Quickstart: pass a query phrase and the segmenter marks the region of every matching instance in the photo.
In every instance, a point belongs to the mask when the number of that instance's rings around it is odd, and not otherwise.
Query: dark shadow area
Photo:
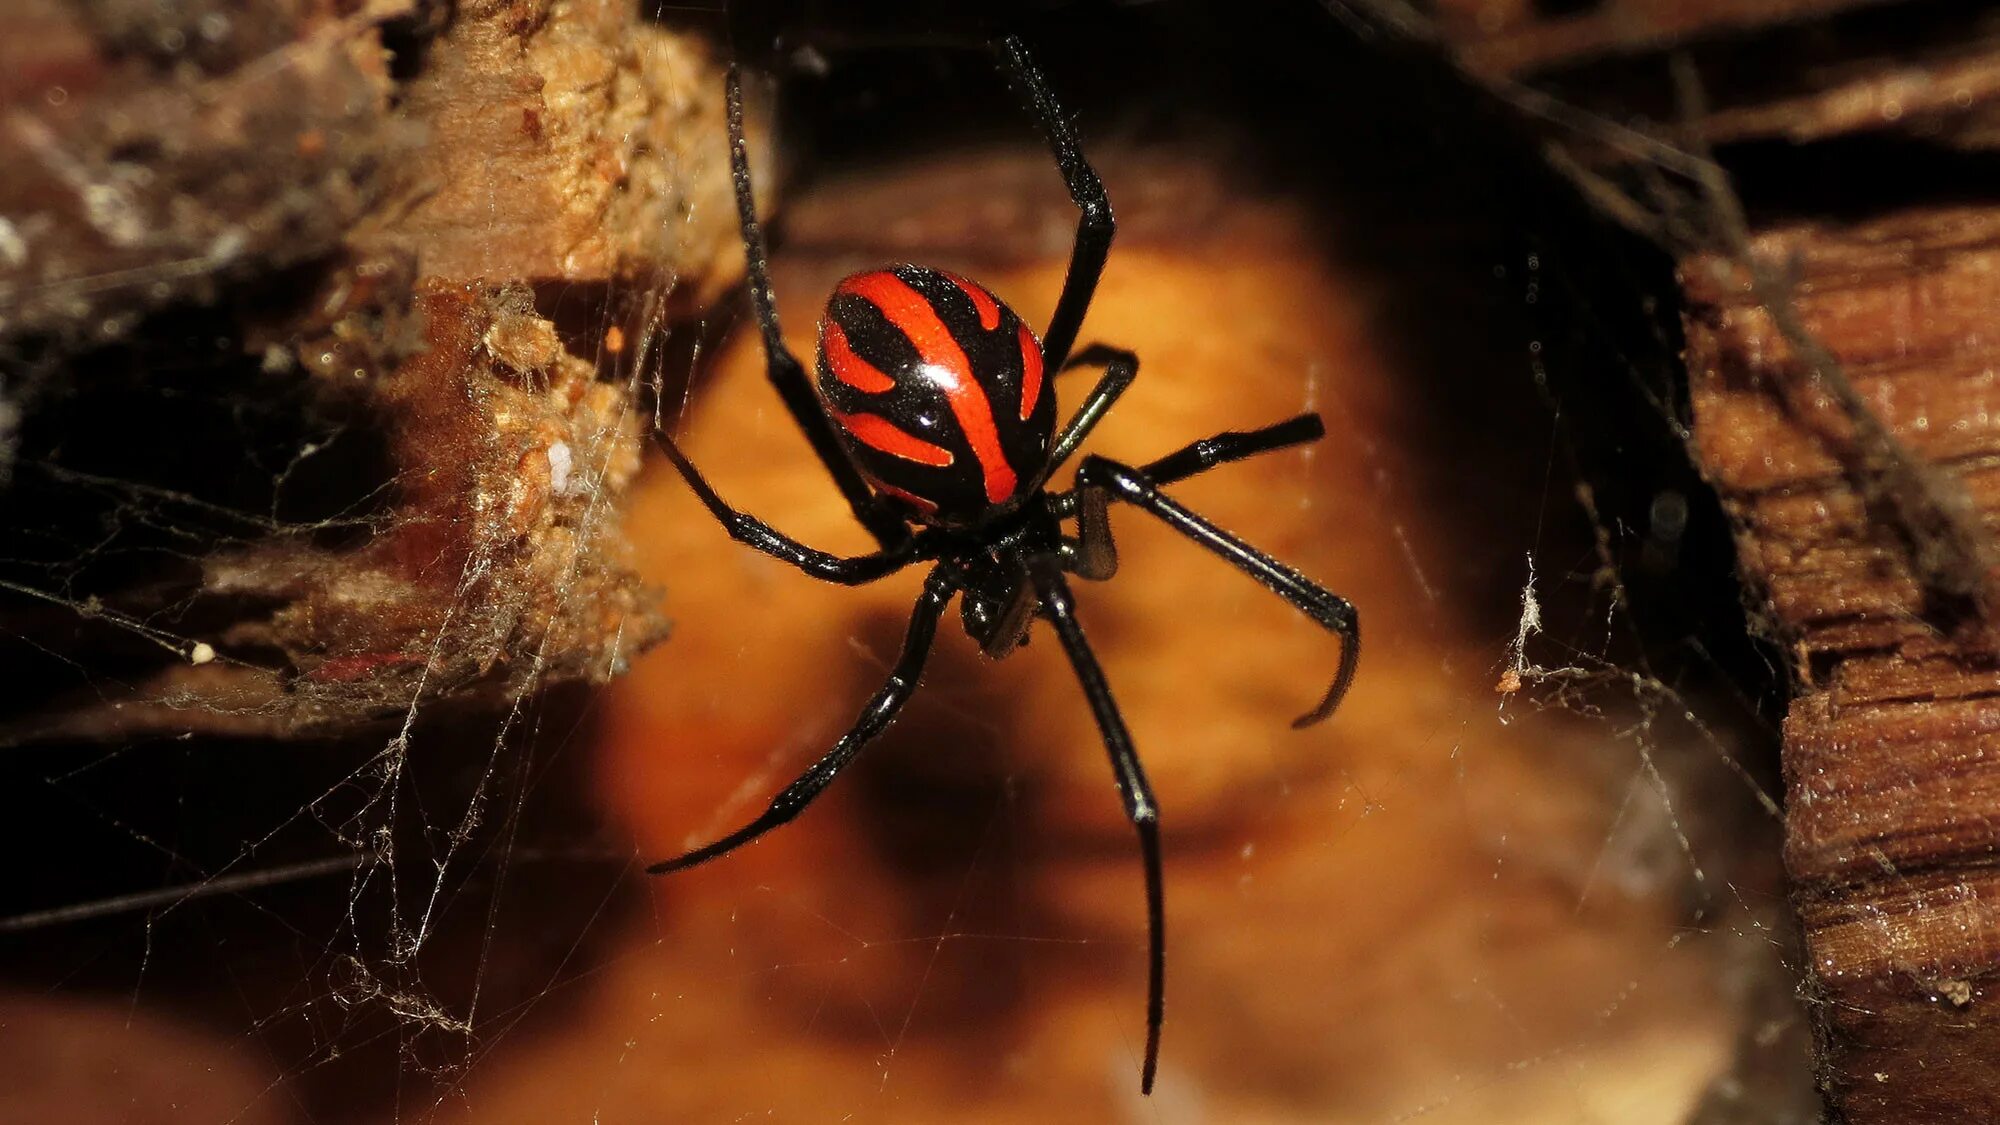
[[[11,989],[130,1005],[136,995],[230,1041],[254,1028],[256,1057],[287,1077],[280,1097],[319,1121],[380,1120],[396,1106],[424,1106],[443,1095],[470,1059],[560,1021],[626,916],[646,901],[630,842],[607,834],[589,795],[590,698],[574,688],[526,703],[511,721],[431,703],[398,758],[390,728],[334,743],[159,738],[112,749],[59,745],[0,754],[0,847],[47,861],[20,865],[0,896],[0,972]]]
[[[923,687],[898,720],[837,783],[860,808],[852,816],[867,827],[879,875],[895,884],[899,916],[873,922],[896,939],[932,934],[938,941],[908,940],[893,948],[900,977],[923,989],[910,1031],[924,1038],[957,1040],[978,1046],[951,1052],[955,1058],[1000,1057],[1006,1053],[1011,1021],[1047,982],[1030,974],[1049,960],[1033,945],[1003,936],[1060,932],[1037,892],[1038,838],[1032,781],[1025,780],[1007,751],[1018,739],[1004,690],[997,685],[993,666],[960,637],[941,637],[928,662]],[[870,652],[893,654],[901,642],[904,618],[883,614],[858,631],[856,640]],[[856,1008],[840,1026],[840,1033],[864,1043],[881,1035],[873,1015]],[[857,700],[878,685],[866,681],[872,665],[861,665],[852,678]]]
[[[0,663],[9,669],[10,689],[0,700],[0,720],[109,683],[136,682],[187,655],[170,638],[217,635],[231,623],[269,610],[269,597],[252,591],[231,595],[206,592],[202,560],[216,553],[288,545],[304,559],[361,546],[374,534],[394,497],[392,464],[383,427],[358,396],[344,395],[338,383],[302,369],[276,344],[261,356],[241,329],[277,314],[272,302],[308,299],[324,269],[313,265],[257,287],[234,291],[217,307],[179,306],[151,315],[122,340],[73,357],[64,383],[44,387],[22,418],[11,478],[0,492],[0,526],[7,528],[0,564],[0,601],[14,627],[0,634]]]

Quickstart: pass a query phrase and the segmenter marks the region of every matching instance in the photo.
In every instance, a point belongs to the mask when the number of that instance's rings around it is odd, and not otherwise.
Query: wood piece
[[[1697,453],[1739,526],[1745,574],[1764,590],[1771,623],[1795,645],[1805,686],[1786,723],[1787,850],[1830,1051],[1829,1089],[1849,1121],[1960,1121],[2000,1114],[2000,1088],[1983,1079],[2000,1026],[1987,992],[2000,964],[2000,905],[1983,893],[2000,809],[2000,768],[1988,764],[2000,739],[2000,671],[1980,647],[1953,637],[1950,607],[1931,603],[1912,551],[1893,523],[1870,511],[1842,466],[1852,436],[1730,265],[1710,256],[1693,260],[1682,270],[1690,303],[1688,348]],[[1990,301],[1996,216],[1976,208],[1922,208],[1855,224],[1801,223],[1764,232],[1755,249],[1765,260],[1793,262],[1797,311],[1816,338],[1841,359],[1888,430],[1966,489],[1986,530],[2000,515],[1993,461],[2000,439],[1984,418],[1997,348],[1972,311]]]
[[[1701,0],[1692,4],[1678,0],[1602,0],[1578,3],[1535,3],[1530,0],[1443,0],[1436,6],[1438,28],[1474,70],[1491,73],[1524,73],[1611,55],[1637,55],[1689,38],[1741,32],[1801,22],[1874,3],[1880,0]]]
[[[1460,0],[1442,7],[1431,30],[1451,47],[1469,72],[1526,96],[1555,95],[1559,117],[1592,116],[1645,130],[1647,121],[1681,124],[1665,62],[1671,53],[1685,54],[1705,77],[1712,107],[1691,125],[1711,144],[1779,138],[1794,142],[1825,141],[1862,133],[1905,133],[1938,145],[1988,150],[2000,142],[2000,20],[1988,5],[1962,0],[1702,0],[1692,3],[1635,0],[1533,4],[1512,0]],[[1615,164],[1634,156],[1607,136],[1585,146],[1594,159]]]
[[[626,562],[618,498],[636,470],[645,421],[634,400],[667,321],[712,301],[740,268],[723,157],[719,72],[705,43],[608,0],[535,0],[444,8],[419,0],[374,0],[334,19],[303,3],[262,9],[110,3],[78,7],[33,1],[0,20],[0,201],[0,518],[33,532],[0,563],[7,663],[25,669],[0,711],[0,743],[56,737],[119,738],[152,729],[302,735],[403,714],[422,693],[509,698],[543,682],[607,678],[664,632],[664,620]],[[125,571],[106,561],[151,554],[166,561]]]
[[[1788,862],[1809,953],[1805,974],[1822,1024],[1824,1082],[1834,1114],[1849,1122],[1962,1122],[2000,1117],[2000,1019],[1988,994],[2000,966],[1989,864],[2000,843],[2000,781],[1987,764],[2000,723],[2000,670],[1994,656],[1995,527],[2000,527],[2000,430],[1995,430],[1992,310],[2000,299],[2000,212],[1973,157],[2000,141],[2000,23],[1989,8],[1970,4],[1725,0],[1669,5],[1626,0],[1574,6],[1465,2],[1442,10],[1439,28],[1472,72],[1559,129],[1549,144],[1587,187],[1681,256],[1696,457],[1736,522],[1743,576],[1759,591],[1762,615],[1793,655],[1798,692],[1784,727]],[[1700,221],[1623,205],[1606,183],[1651,185],[1690,172],[1688,141],[1721,148],[1721,166],[1753,196],[1752,243],[1720,256],[1701,247]],[[1669,77],[1676,56],[1697,73],[1707,108],[1689,117]],[[1754,261],[1777,283],[1754,295],[1746,267]]]

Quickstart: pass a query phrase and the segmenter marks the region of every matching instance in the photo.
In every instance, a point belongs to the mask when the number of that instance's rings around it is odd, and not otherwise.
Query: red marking
[[[998,303],[986,290],[974,283],[956,274],[946,273],[944,275],[957,285],[973,303],[977,310],[982,328],[990,332],[998,327],[1000,318],[1000,309]]]
[[[1043,369],[1043,359],[1039,345],[1027,325],[1023,322],[1019,328],[1019,340],[1024,370],[1019,415],[1021,421],[1027,421],[1038,403],[1042,387]]]
[[[922,360],[922,374],[944,394],[981,467],[989,503],[998,504],[1012,496],[1019,482],[1000,445],[997,423],[984,390],[971,369],[970,361],[928,301],[905,281],[886,270],[853,275],[842,282],[836,292],[856,294],[876,305],[885,318],[908,338]]]
[[[844,414],[830,411],[835,420],[857,440],[874,449],[907,460],[935,467],[949,466],[955,459],[950,451],[910,435],[883,417],[871,414]]]
[[[821,323],[821,348],[835,377],[844,384],[867,393],[880,393],[893,390],[896,384],[891,378],[854,352],[842,328],[829,317]]]
[[[938,505],[932,501],[892,485],[871,478],[874,487],[883,493],[910,503],[923,513],[933,515],[938,511]]]

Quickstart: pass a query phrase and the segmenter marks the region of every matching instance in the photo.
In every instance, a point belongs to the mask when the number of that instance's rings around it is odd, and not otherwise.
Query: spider
[[[729,67],[726,94],[733,178],[752,303],[764,345],[768,377],[878,551],[844,558],[802,544],[725,502],[669,437],[660,440],[675,469],[731,537],[823,581],[851,586],[869,583],[920,562],[932,563],[894,667],[849,731],[749,823],[719,839],[647,868],[658,875],[716,859],[798,816],[897,715],[916,689],[942,613],[957,595],[964,627],[988,658],[1001,659],[1023,643],[1036,617],[1049,622],[1082,688],[1107,751],[1125,814],[1137,831],[1144,869],[1149,930],[1147,1035],[1140,1090],[1149,1095],[1154,1084],[1164,1010],[1164,902],[1158,806],[1116,702],[1077,617],[1068,576],[1094,581],[1111,579],[1118,566],[1107,509],[1113,500],[1136,506],[1243,571],[1341,639],[1341,659],[1328,691],[1292,725],[1303,728],[1329,717],[1353,681],[1359,650],[1358,618],[1351,604],[1173,500],[1161,488],[1222,464],[1316,440],[1325,434],[1317,414],[1305,414],[1257,430],[1218,433],[1137,468],[1098,455],[1084,456],[1069,491],[1050,491],[1048,482],[1134,380],[1139,366],[1133,353],[1101,344],[1070,353],[1100,277],[1114,233],[1113,216],[1099,178],[1081,153],[1076,134],[1020,39],[1011,36],[992,43],[994,54],[1046,137],[1080,218],[1063,290],[1041,339],[991,291],[954,273],[910,264],[865,271],[840,281],[819,324],[818,381],[812,382],[782,339],[746,154],[739,70]],[[1051,374],[1079,367],[1102,369],[1095,387],[1058,432]]]

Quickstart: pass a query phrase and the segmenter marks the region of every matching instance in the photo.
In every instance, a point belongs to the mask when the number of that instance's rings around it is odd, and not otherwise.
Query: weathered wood
[[[1842,449],[1853,435],[1758,306],[1720,260],[1704,257],[1686,268],[1690,306],[1688,361],[1701,462],[1739,522],[1745,576],[1762,585],[1772,622],[1797,648],[1803,690],[1786,722],[1786,848],[1826,1042],[1828,1091],[1848,1121],[1972,1121],[2000,1114],[2000,1091],[1990,1075],[2000,1034],[1989,991],[2000,968],[2000,906],[1990,876],[2000,802],[2000,671],[1981,648],[1953,640],[1951,608],[1931,605],[1900,528],[1868,506],[1842,467]],[[1988,408],[2000,348],[1978,322],[1978,305],[1992,302],[1995,214],[1974,208],[1926,208],[1860,224],[1796,224],[1765,233],[1755,250],[1766,259],[1795,262],[1798,313],[1844,365],[1891,433],[1965,487],[1987,529],[2000,511],[1999,439]]]
[[[656,360],[661,326],[717,295],[739,268],[722,138],[719,70],[704,39],[641,20],[637,7],[605,0],[436,6],[417,0],[373,0],[336,19],[285,4],[244,11],[32,2],[0,18],[0,517],[28,529],[0,560],[0,660],[23,676],[0,710],[0,743],[52,737],[119,738],[152,729],[320,735],[406,710],[421,693],[511,698],[542,682],[607,678],[664,632],[664,618],[627,563],[617,498],[636,472],[646,416],[635,407],[635,364]],[[93,567],[99,557],[154,554],[172,561],[131,574]],[[558,326],[565,302],[589,302],[589,319]]]
[[[1990,9],[1958,3],[1719,2],[1668,5],[1616,0],[1578,8],[1468,3],[1445,7],[1438,28],[1474,74],[1556,126],[1549,142],[1596,194],[1617,183],[1635,191],[1621,217],[1681,253],[1694,454],[1736,523],[1742,576],[1761,594],[1761,615],[1792,653],[1797,693],[1784,726],[1788,865],[1808,952],[1807,981],[1822,1028],[1824,1087],[1835,1115],[1854,1124],[2000,1120],[2000,900],[1991,867],[2000,847],[2000,672],[1994,653],[1995,528],[2000,526],[2000,334],[2000,209],[1975,154],[2000,138],[2000,24]],[[1675,201],[1675,185],[1696,182],[1707,145],[1754,196],[1746,248],[1694,193]],[[1705,106],[1692,106],[1672,80],[1674,57],[1699,80]]]
[[[1787,850],[1829,1050],[1828,1089],[1849,1121],[1966,1121],[2000,1114],[2000,1089],[1990,1079],[2000,1028],[1989,993],[2000,966],[2000,907],[1989,868],[2000,840],[2000,671],[1981,647],[1953,639],[1954,607],[1931,604],[1908,543],[1893,522],[1870,509],[1842,467],[1852,432],[1725,261],[1704,257],[1688,264],[1689,356],[1698,455],[1739,525],[1744,573],[1767,592],[1766,612],[1798,653],[1802,687],[1785,725]],[[1978,310],[1994,301],[1995,214],[1975,208],[1941,206],[1854,224],[1804,223],[1768,231],[1757,241],[1758,256],[1793,263],[1797,311],[1817,339],[1839,359],[1889,431],[1967,490],[1986,534],[2000,515],[1999,437],[1988,414],[2000,341],[1982,330]]]

